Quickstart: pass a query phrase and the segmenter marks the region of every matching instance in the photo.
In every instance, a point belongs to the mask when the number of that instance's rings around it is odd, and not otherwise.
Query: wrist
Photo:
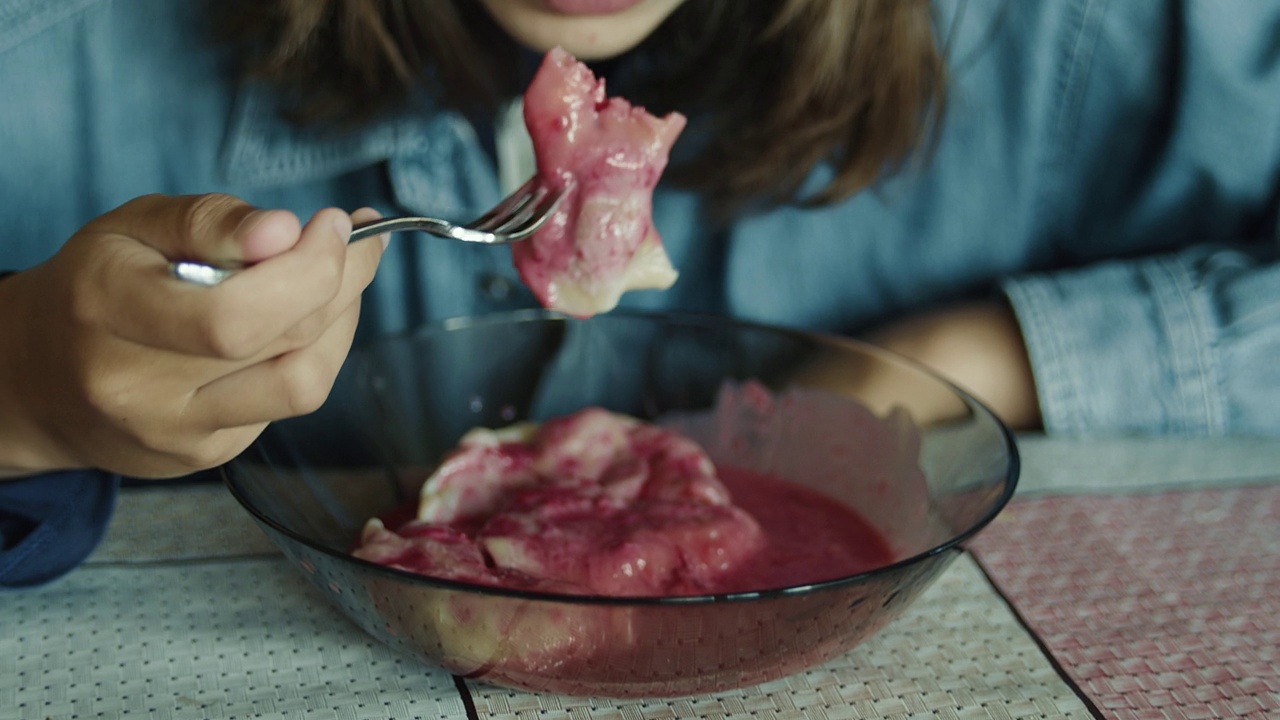
[[[24,329],[31,316],[18,293],[16,272],[2,272],[0,276],[0,337],[6,338],[6,342],[0,345],[0,481],[64,468],[49,459],[57,456],[52,450],[52,440],[42,432],[34,414],[34,404],[25,396],[22,389],[29,386],[31,379],[22,368],[31,366],[29,336]]]

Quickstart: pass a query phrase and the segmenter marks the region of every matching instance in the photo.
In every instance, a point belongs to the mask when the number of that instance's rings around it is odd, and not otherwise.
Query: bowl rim
[[[990,524],[1011,501],[1019,481],[1021,461],[1014,433],[990,408],[962,388],[917,362],[871,343],[830,333],[706,313],[638,310],[621,308],[610,311],[607,316],[689,325],[712,323],[783,335],[805,341],[847,346],[907,367],[946,387],[964,402],[970,411],[984,416],[995,426],[1008,458],[1003,479],[1004,488],[990,508],[972,525],[923,551],[859,573],[807,584],[747,591],[679,596],[612,596],[523,590],[430,576],[381,565],[320,544],[282,525],[246,499],[233,477],[234,466],[261,441],[255,440],[243,453],[218,468],[224,484],[233,496],[258,522],[316,552],[354,564],[362,568],[415,584],[442,589],[529,601],[598,606],[687,605],[768,600],[831,591],[891,575],[949,551],[956,550]],[[352,355],[410,338],[494,325],[534,322],[591,322],[548,310],[526,309],[450,318],[384,336],[356,350]]]

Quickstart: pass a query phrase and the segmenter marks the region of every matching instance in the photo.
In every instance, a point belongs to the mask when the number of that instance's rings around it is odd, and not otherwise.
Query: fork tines
[[[518,239],[533,233],[553,212],[563,193],[559,190],[552,191],[534,177],[527,182],[488,212],[466,226],[472,229],[507,236],[513,239]]]

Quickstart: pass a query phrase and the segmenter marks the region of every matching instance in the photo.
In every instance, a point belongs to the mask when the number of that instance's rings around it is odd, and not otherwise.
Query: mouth
[[[561,14],[570,15],[607,15],[622,12],[643,1],[644,0],[543,0],[548,9]]]

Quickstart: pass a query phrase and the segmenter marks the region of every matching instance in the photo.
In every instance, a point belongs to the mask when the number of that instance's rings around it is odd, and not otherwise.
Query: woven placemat
[[[305,718],[309,719],[414,718],[468,718],[468,704],[478,718],[752,718],[757,720],[867,718],[1087,718],[1087,709],[1060,678],[970,558],[962,555],[903,617],[845,658],[778,682],[720,695],[671,701],[621,702],[518,693],[477,684],[460,684],[447,673],[424,666],[374,642],[333,610],[303,578],[278,558],[252,558],[196,563],[88,566],[49,586],[0,598],[0,720],[59,718]]]
[[[1102,715],[1119,720],[1158,718],[1280,718],[1280,480],[1263,486],[1126,495],[1054,497],[1014,502],[977,540],[973,547],[995,581]]]
[[[104,539],[88,560],[89,564],[207,559],[258,555],[278,555],[279,551],[259,528],[251,516],[233,497],[223,484],[215,482],[198,482],[186,484],[139,485],[123,489]]]
[[[466,718],[464,706],[449,673],[427,668],[376,643],[330,608],[302,577],[279,559],[259,559],[171,566],[87,567],[56,583],[33,592],[10,593],[0,600],[0,719],[76,718],[151,718],[179,720],[202,718],[293,718],[357,720],[367,718]]]
[[[532,695],[479,684],[468,684],[479,717],[498,720],[563,717],[579,720],[627,720],[752,718],[758,720],[831,720],[873,718],[939,718],[947,720],[1026,718],[1088,718],[1088,709],[1061,678],[990,585],[972,558],[962,555],[904,615],[848,655],[807,672],[751,688],[702,697],[671,700],[629,701]]]

